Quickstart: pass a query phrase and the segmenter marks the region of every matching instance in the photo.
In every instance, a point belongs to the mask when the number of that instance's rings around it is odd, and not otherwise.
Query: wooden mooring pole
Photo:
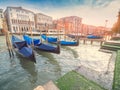
[[[5,17],[3,20],[3,29],[6,39],[6,43],[8,50],[10,58],[15,56],[14,55],[14,54],[11,42],[9,33],[6,22]]]
[[[102,46],[102,45],[104,41],[105,40],[100,39],[102,40],[95,39],[91,39],[83,38],[84,39],[81,38],[82,41],[83,39],[83,44],[86,44],[87,41],[90,41],[90,44],[93,45],[93,42],[100,42],[100,46]]]
[[[14,57],[14,55],[11,43],[9,38],[9,34],[4,35],[6,36],[6,45],[7,45],[10,58],[13,57]]]

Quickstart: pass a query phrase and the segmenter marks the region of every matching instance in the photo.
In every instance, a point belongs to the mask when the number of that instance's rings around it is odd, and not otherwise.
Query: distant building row
[[[47,25],[51,26],[52,24],[52,17],[39,13],[35,14],[34,12],[24,9],[21,7],[7,7],[7,8],[4,13],[6,20],[7,20],[8,30],[13,33],[17,33],[28,32],[32,32],[30,31],[35,32],[37,32],[37,30],[41,30],[45,29],[46,25]]]
[[[64,28],[66,33],[68,34],[69,33],[75,33],[73,34],[78,33],[81,35],[89,35],[87,34],[101,35],[105,34],[106,31],[110,31],[110,28],[108,28],[101,26],[96,26],[84,24],[82,22],[82,18],[75,16],[71,16],[67,17],[61,18],[57,20],[55,20],[53,21],[54,25],[57,25],[55,28],[59,30],[59,29],[63,29]]]
[[[57,30],[63,31],[67,34],[68,33],[78,33],[82,35],[93,34],[103,34],[109,29],[105,27],[98,27],[90,25],[84,24],[82,22],[82,18],[81,18],[77,16],[70,16],[61,18],[57,20],[53,20],[52,17],[41,13],[36,13],[36,14],[33,12],[29,10],[24,9],[21,7],[7,7],[4,13],[4,17],[6,18],[8,29],[11,33],[31,33],[31,32],[39,34],[41,30],[42,31],[49,30],[52,32],[54,32],[54,29],[56,33]],[[3,18],[3,13],[2,15],[3,10],[0,10],[0,30],[2,28],[2,24],[1,24],[3,20],[1,18]]]

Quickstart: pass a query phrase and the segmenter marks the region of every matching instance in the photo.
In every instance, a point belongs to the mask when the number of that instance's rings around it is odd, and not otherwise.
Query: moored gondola
[[[24,40],[30,45],[32,45],[32,43],[35,50],[39,50],[53,53],[59,54],[60,52],[60,47],[59,42],[57,46],[58,47],[52,46],[54,45],[46,44],[41,42],[40,39],[33,39],[27,35],[23,35]]]
[[[55,37],[49,37],[44,34],[41,35],[41,36],[44,40],[49,42],[50,43],[57,43],[58,39]]]
[[[34,52],[31,47],[28,46],[26,41],[21,40],[15,36],[13,34],[12,37],[12,44],[14,48],[15,51],[22,56],[34,62],[36,62],[35,56]]]
[[[59,42],[61,45],[62,46],[78,46],[79,44],[79,40],[73,41],[64,40],[60,40]],[[58,39],[55,37],[48,37],[45,35],[41,35],[42,38],[46,41],[50,43],[56,43]]]

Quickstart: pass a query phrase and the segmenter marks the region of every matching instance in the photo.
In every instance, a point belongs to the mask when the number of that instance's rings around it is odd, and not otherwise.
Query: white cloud
[[[75,15],[83,18],[83,23],[90,24],[90,25],[103,26],[105,25],[105,20],[108,20],[108,24],[107,25],[108,27],[112,27],[112,26],[115,22],[117,19],[117,17],[116,17],[118,13],[120,2],[120,1],[116,0],[117,1],[112,1],[110,4],[105,7],[94,7],[84,6],[80,6],[72,7],[72,5],[69,9],[68,7],[59,9],[53,11],[51,10],[48,12],[47,13],[55,19],[60,18],[66,16],[68,16]]]
[[[117,19],[116,15],[117,16],[120,4],[120,1],[118,0],[113,0],[110,4],[107,0],[104,5],[102,3],[100,7],[100,3],[104,2],[104,0],[99,0],[95,2],[97,4],[95,5],[99,4],[97,5],[99,6],[91,6],[93,2],[93,0],[89,0],[89,3],[88,0],[84,0],[87,2],[83,2],[86,4],[78,6],[76,5],[66,7],[56,8],[51,7],[50,9],[48,5],[48,7],[46,6],[47,7],[36,6],[32,4],[31,6],[31,4],[19,3],[15,4],[17,3],[7,3],[7,2],[1,5],[4,9],[8,6],[22,6],[24,8],[31,10],[36,13],[41,12],[48,15],[53,17],[53,19],[57,19],[62,17],[76,15],[74,16],[78,16],[82,18],[83,18],[83,23],[91,25],[102,26],[106,25],[105,24],[105,21],[107,18],[108,22],[107,26],[112,27],[112,26],[115,22]],[[75,0],[71,0],[72,3]],[[78,0],[76,0],[77,3]]]

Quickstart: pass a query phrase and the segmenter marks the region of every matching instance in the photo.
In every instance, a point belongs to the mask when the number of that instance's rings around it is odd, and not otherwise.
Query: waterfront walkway
[[[113,86],[113,90],[120,90],[120,50],[118,50],[117,53],[116,61],[115,66],[114,75]]]
[[[73,70],[74,71],[71,71],[69,72],[59,79],[58,79],[56,83],[57,85],[60,89],[61,90],[106,90],[104,88],[90,80],[86,78],[80,74]]]
[[[85,38],[81,38],[78,40],[83,41],[83,44],[85,44],[89,41],[92,46],[93,42],[99,42],[100,43],[100,47],[103,43],[104,42],[106,41],[103,39],[91,39]]]

